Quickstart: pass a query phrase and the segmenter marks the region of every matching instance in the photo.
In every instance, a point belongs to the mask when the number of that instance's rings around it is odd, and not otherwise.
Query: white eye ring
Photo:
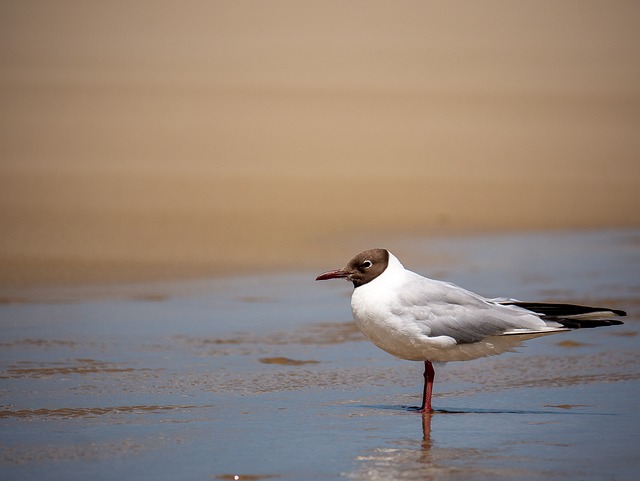
[[[366,269],[370,268],[373,264],[372,261],[368,260],[365,260],[362,265]]]

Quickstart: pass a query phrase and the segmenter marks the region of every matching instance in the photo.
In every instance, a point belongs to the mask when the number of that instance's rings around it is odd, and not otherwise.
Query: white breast
[[[397,309],[397,298],[393,293],[407,282],[407,277],[413,273],[406,271],[396,257],[390,254],[388,267],[382,274],[372,281],[355,289],[351,299],[352,312],[356,325],[376,346],[397,357],[410,360],[425,360],[428,353],[425,349],[425,343],[435,346],[444,343],[444,347],[455,343],[454,339],[448,340],[430,339],[424,335],[418,325],[394,314]]]

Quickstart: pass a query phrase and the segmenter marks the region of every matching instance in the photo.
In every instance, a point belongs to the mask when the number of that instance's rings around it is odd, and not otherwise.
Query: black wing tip
[[[569,319],[557,318],[552,319],[566,328],[573,329],[591,328],[611,326],[618,325],[622,325],[625,323],[619,320],[613,319],[612,320],[606,319],[582,320]]]
[[[508,303],[534,312],[545,319],[556,322],[569,329],[592,328],[619,325],[624,325],[623,321],[616,319],[612,319],[611,316],[623,317],[627,315],[624,310],[562,303],[549,303],[531,302],[513,301]],[[590,315],[591,318],[579,318],[585,315]]]
[[[627,316],[626,310],[614,309],[606,307],[596,307],[562,303],[549,303],[533,302],[511,301],[503,303],[517,306],[540,314],[559,317],[563,316],[602,312],[603,313],[610,313],[619,317],[623,317]]]

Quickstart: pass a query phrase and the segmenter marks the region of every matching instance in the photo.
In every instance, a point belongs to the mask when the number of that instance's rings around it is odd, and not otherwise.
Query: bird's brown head
[[[350,281],[356,288],[371,281],[383,273],[387,267],[389,260],[389,252],[385,249],[378,249],[366,250],[357,255],[342,269],[328,271],[318,276],[315,280],[324,280],[340,278],[344,278]]]

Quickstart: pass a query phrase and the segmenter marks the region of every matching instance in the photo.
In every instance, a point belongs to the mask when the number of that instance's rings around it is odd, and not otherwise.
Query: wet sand
[[[408,238],[398,241],[397,252],[415,271],[454,282],[487,295],[602,304],[629,311],[623,326],[570,332],[529,341],[519,352],[468,362],[438,366],[434,398],[435,414],[424,417],[407,409],[421,401],[421,364],[394,359],[365,340],[350,320],[348,282],[314,283],[315,270],[127,286],[44,287],[36,295],[0,304],[1,347],[0,352],[0,472],[5,479],[236,479],[466,479],[535,479],[634,480],[640,467],[637,455],[640,419],[635,401],[640,393],[640,230],[632,230],[469,236],[438,239]]]
[[[536,2],[514,5],[497,2],[442,4],[403,1],[401,9],[381,1],[366,4],[277,2],[184,2],[179,6],[154,2],[94,2],[84,5],[35,1],[3,5],[0,17],[0,123],[0,286],[103,283],[201,277],[222,273],[310,267],[316,258],[333,258],[409,235],[549,229],[639,226],[640,193],[640,82],[638,8],[634,3]]]

